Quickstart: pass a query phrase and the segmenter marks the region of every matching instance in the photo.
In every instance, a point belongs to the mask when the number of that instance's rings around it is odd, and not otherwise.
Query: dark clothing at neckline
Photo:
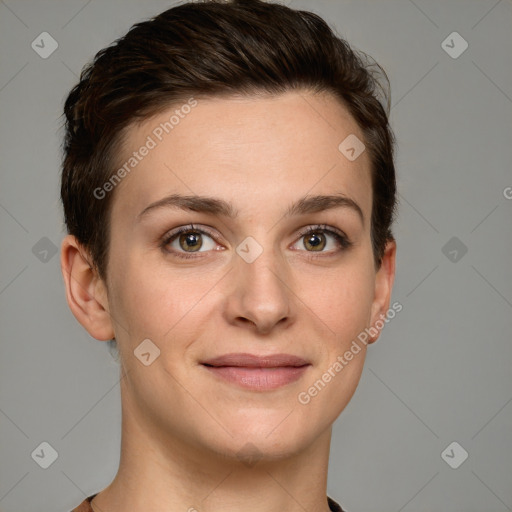
[[[86,498],[78,507],[74,508],[71,512],[94,512],[90,504],[91,500],[95,497],[97,493]],[[331,512],[345,512],[335,501],[328,497],[327,497],[329,505]]]

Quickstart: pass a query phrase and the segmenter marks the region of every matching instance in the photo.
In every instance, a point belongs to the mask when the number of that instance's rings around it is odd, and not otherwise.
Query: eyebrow
[[[239,212],[232,204],[222,199],[207,196],[172,194],[161,199],[149,205],[140,212],[137,217],[137,223],[149,213],[156,210],[164,208],[175,208],[231,218],[235,218]],[[339,208],[346,208],[351,209],[356,212],[364,225],[364,215],[362,210],[358,204],[352,199],[341,193],[338,194],[326,195],[304,196],[297,201],[290,205],[283,217],[288,217],[296,215],[302,215]]]

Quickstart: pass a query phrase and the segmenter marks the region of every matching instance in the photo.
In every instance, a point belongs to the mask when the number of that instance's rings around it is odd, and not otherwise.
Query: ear
[[[395,276],[396,242],[393,240],[389,240],[386,245],[381,265],[376,274],[374,300],[372,305],[370,335],[367,343],[373,343],[379,338],[382,327],[378,328],[377,326],[381,325],[389,309],[393,285]]]
[[[69,307],[76,318],[92,337],[102,341],[109,340],[115,337],[112,321],[109,312],[107,290],[106,285],[89,262],[89,256],[73,235],[67,235],[64,239],[61,246],[61,269],[65,285],[66,297]]]

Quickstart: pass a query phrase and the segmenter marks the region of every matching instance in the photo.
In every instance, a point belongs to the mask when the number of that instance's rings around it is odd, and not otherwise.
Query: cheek
[[[326,427],[333,422],[350,401],[358,385],[363,369],[366,353],[366,345],[358,340],[359,336],[369,324],[374,287],[374,278],[371,270],[366,266],[361,265],[333,273],[330,278],[320,281],[323,285],[310,300],[311,308],[330,330],[326,337],[322,339],[321,350],[322,356],[314,373],[297,396],[300,411],[317,429]]]
[[[153,339],[159,344],[163,344],[168,337],[177,332],[183,334],[191,320],[200,308],[198,304],[207,295],[214,282],[218,280],[214,273],[198,276],[196,271],[172,273],[162,265],[152,265],[144,258],[126,258],[126,260],[115,274],[115,298],[112,312],[114,319],[119,323],[121,336],[129,336],[129,343],[136,345],[146,338]]]
[[[302,290],[300,295],[304,298],[304,302],[337,336],[337,343],[349,341],[368,325],[374,293],[374,277],[370,269],[361,265],[352,265],[345,267],[331,270],[327,273],[324,268],[322,272],[302,280]]]
[[[112,312],[114,319],[121,327],[123,337],[127,335],[126,330],[129,330],[129,340],[137,345],[137,340],[146,338],[157,339],[166,331],[170,329],[180,314],[185,301],[180,299],[181,294],[177,292],[174,286],[170,287],[164,276],[159,276],[150,270],[149,265],[143,265],[129,260],[124,262],[115,273],[115,298]]]

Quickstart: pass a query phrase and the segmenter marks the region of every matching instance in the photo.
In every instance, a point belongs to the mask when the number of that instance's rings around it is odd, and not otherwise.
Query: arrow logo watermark
[[[441,458],[453,469],[458,469],[468,457],[468,453],[458,442],[454,441],[445,448],[441,454]]]
[[[46,59],[50,57],[58,48],[58,44],[56,40],[47,32],[42,32],[32,41],[31,46],[32,48],[41,58]]]
[[[58,252],[57,246],[47,237],[42,237],[32,248],[32,252],[42,263],[46,263],[52,259],[54,255]]]
[[[453,59],[456,59],[462,55],[466,51],[468,47],[468,43],[459,33],[454,31],[450,34],[447,37],[441,44],[441,46],[446,53]]]
[[[254,262],[263,252],[263,248],[252,236],[247,237],[237,246],[236,251],[238,255],[248,263]]]
[[[442,248],[442,252],[452,263],[456,263],[461,260],[468,251],[467,246],[457,237],[453,236]]]
[[[354,134],[350,134],[339,144],[338,148],[341,153],[350,161],[354,161],[364,152],[366,148],[363,142]]]
[[[42,442],[35,448],[31,454],[32,459],[43,469],[47,469],[49,467],[57,460],[58,456],[58,452],[47,442]]]
[[[237,452],[237,458],[245,465],[249,467],[253,467],[263,456],[260,450],[252,443],[248,442]]]
[[[160,349],[149,339],[145,339],[134,349],[134,354],[144,366],[148,366],[152,364],[160,355]]]

